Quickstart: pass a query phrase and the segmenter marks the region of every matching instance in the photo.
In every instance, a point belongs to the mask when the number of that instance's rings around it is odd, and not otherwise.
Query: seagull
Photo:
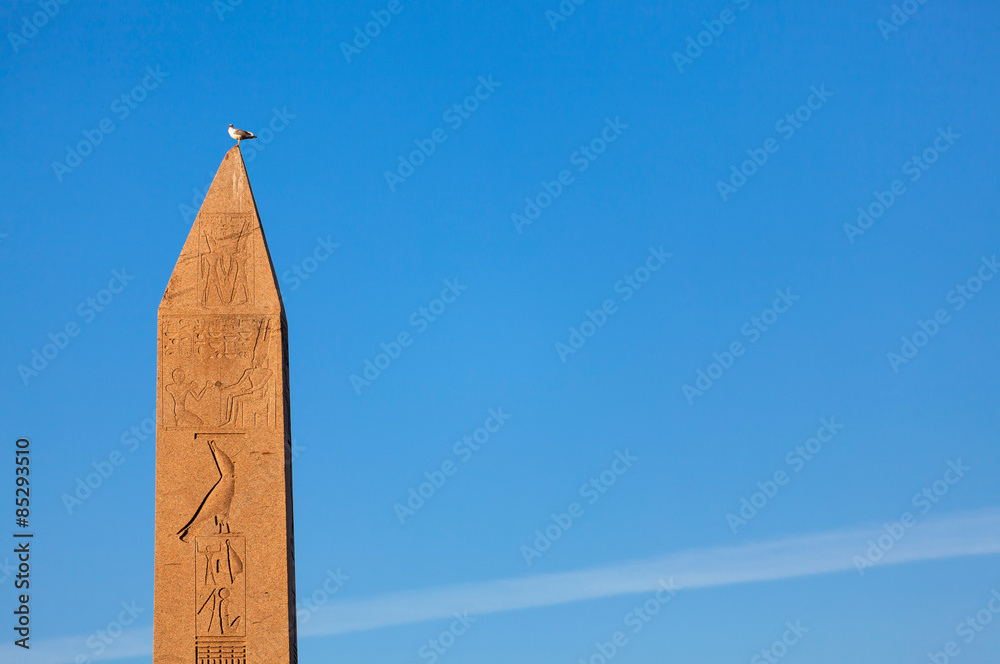
[[[236,140],[237,140],[238,146],[241,140],[257,139],[257,137],[250,132],[240,129],[236,129],[233,124],[228,124],[228,132],[231,137]]]

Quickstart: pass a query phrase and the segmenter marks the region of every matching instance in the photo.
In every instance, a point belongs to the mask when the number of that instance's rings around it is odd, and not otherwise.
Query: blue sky
[[[154,464],[153,418],[156,309],[200,201],[230,143],[228,122],[261,135],[242,150],[283,294],[290,332],[297,568],[301,662],[599,662],[621,631],[614,662],[767,661],[760,651],[788,662],[918,662],[953,645],[953,662],[991,662],[1000,640],[990,593],[1000,589],[1000,451],[997,441],[1000,299],[996,192],[1000,10],[994,3],[733,2],[305,2],[283,7],[255,2],[2,4],[0,53],[0,263],[2,492],[13,492],[15,438],[32,443],[32,651],[17,649],[4,623],[3,662],[151,661]],[[377,376],[365,367],[402,333],[411,341]],[[0,567],[0,613],[11,623],[15,581]],[[442,485],[410,514],[401,509],[429,475]],[[88,496],[77,484],[113,461],[110,474]],[[959,623],[978,613],[992,622],[962,631]],[[138,615],[119,631],[123,602]],[[121,633],[105,648],[98,634]]]

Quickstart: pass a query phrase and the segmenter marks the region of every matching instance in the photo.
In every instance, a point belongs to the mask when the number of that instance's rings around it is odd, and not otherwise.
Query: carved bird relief
[[[177,533],[182,541],[186,542],[190,532],[194,531],[198,534],[228,534],[230,530],[228,520],[229,512],[235,489],[235,467],[232,461],[216,444],[214,440],[209,440],[208,444],[220,476],[219,480],[213,485],[192,517]]]

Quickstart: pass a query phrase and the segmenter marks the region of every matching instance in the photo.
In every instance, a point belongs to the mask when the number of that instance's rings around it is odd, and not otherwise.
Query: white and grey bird
[[[250,132],[240,129],[235,128],[233,124],[228,124],[228,132],[231,137],[236,140],[238,145],[242,139],[243,140],[256,139],[257,137]]]

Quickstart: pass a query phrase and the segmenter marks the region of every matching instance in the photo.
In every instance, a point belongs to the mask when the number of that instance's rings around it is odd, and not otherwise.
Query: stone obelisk
[[[287,328],[281,297],[241,153],[235,146],[224,157],[186,241],[160,304],[158,317],[154,641],[153,664],[297,664]]]

